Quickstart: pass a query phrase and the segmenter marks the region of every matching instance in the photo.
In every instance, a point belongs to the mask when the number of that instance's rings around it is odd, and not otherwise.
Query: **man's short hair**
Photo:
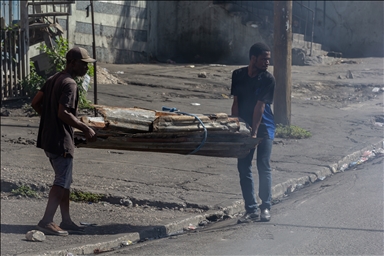
[[[270,52],[270,49],[265,43],[259,42],[251,46],[249,53],[250,60],[253,54],[256,58],[257,57],[263,53],[263,52],[268,51]]]

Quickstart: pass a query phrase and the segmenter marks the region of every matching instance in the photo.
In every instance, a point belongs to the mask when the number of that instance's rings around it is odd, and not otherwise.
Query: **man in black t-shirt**
[[[55,179],[50,191],[47,206],[43,217],[37,225],[37,229],[47,234],[64,236],[68,235],[68,231],[73,231],[82,232],[83,230],[72,221],[69,211],[69,204],[70,186],[72,182],[72,171],[74,151],[74,136],[73,127],[82,130],[89,142],[96,139],[95,132],[89,127],[77,119],[77,110],[79,90],[74,78],[78,76],[84,76],[88,69],[88,63],[97,61],[91,58],[85,49],[78,47],[73,47],[66,55],[66,69],[49,78],[33,99],[32,106],[41,117],[40,122],[37,143],[37,147],[42,148],[45,152],[55,172]],[[59,205],[60,206],[62,221],[59,227],[53,222],[53,218]]]
[[[273,98],[275,85],[275,80],[272,74],[267,71],[270,58],[270,50],[268,46],[262,43],[256,43],[250,49],[249,55],[250,61],[248,66],[233,71],[232,80],[231,93],[234,97],[232,108],[232,115],[240,117],[251,126],[251,137],[264,138],[257,147],[257,166],[259,177],[259,196],[263,203],[259,207],[256,201],[253,176],[252,173],[252,162],[255,150],[253,148],[245,158],[239,159],[237,165],[240,178],[240,183],[245,204],[246,213],[239,219],[240,223],[248,222],[259,218],[258,208],[260,208],[260,219],[263,221],[270,221],[271,195],[272,197],[271,188],[272,181],[270,163],[270,159],[275,130],[274,117],[270,106],[273,102]]]

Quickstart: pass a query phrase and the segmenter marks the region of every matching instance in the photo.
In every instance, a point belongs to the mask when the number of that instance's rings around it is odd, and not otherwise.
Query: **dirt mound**
[[[125,82],[118,78],[114,76],[105,68],[99,66],[98,68],[97,66],[97,83],[100,84],[126,84]],[[91,83],[93,83],[93,76],[91,79]]]

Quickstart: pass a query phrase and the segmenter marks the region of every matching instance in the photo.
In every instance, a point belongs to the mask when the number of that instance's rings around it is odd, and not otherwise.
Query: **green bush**
[[[275,134],[277,138],[284,138],[297,139],[308,138],[312,136],[310,132],[304,129],[297,126],[287,126],[279,124],[276,127],[276,129]]]
[[[52,48],[47,47],[44,43],[39,45],[38,49],[47,54],[50,60],[52,66],[48,73],[58,72],[64,70],[66,66],[66,59],[65,57],[68,50],[68,42],[64,37],[60,37],[55,40],[55,46]],[[34,96],[37,92],[44,84],[48,77],[43,77],[37,74],[36,69],[31,61],[30,75],[25,79],[21,81],[21,84],[25,90],[30,96]],[[84,79],[79,77],[75,79],[79,89],[79,108],[81,109],[92,108],[91,103],[86,97],[86,93],[87,94],[82,85]],[[94,73],[94,66],[91,64],[89,64],[89,69],[87,73],[91,78]]]
[[[36,73],[36,70],[33,62],[31,60],[30,65],[30,72],[29,77],[21,81],[21,85],[24,90],[28,95],[33,97],[37,92],[44,84],[46,80],[46,79],[40,76]]]
[[[22,185],[16,189],[12,189],[11,193],[15,195],[20,195],[25,197],[38,198],[39,198],[37,192],[33,191],[30,187],[26,185]]]
[[[80,202],[93,202],[95,203],[100,201],[103,197],[103,195],[87,192],[78,191],[74,191],[70,193],[70,199],[71,201]]]

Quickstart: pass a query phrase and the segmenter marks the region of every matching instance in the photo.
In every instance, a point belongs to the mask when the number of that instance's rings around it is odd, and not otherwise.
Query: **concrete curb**
[[[330,176],[339,172],[341,166],[345,164],[349,164],[350,162],[357,161],[365,151],[367,151],[379,148],[384,148],[384,139],[378,142],[364,148],[358,151],[352,153],[346,156],[336,163],[332,164],[317,171],[307,176],[299,177],[301,178],[290,179],[287,181],[276,185],[272,187],[272,198],[274,199],[278,198],[282,196],[288,192],[289,194],[289,189],[293,190],[297,186],[315,182],[321,178]]]
[[[95,250],[106,251],[127,246],[124,242],[131,241],[135,243],[142,240],[163,238],[175,234],[181,233],[185,227],[187,227],[191,224],[196,227],[202,220],[215,218],[220,219],[225,216],[238,214],[244,211],[244,204],[242,200],[238,200],[227,206],[221,206],[219,210],[210,210],[205,213],[189,217],[185,219],[181,219],[165,225],[153,227],[137,232],[126,234],[116,239],[108,241],[60,250],[50,251],[43,253],[38,253],[33,255],[60,255],[67,256],[68,252],[74,255],[80,255],[93,254]],[[332,164],[306,176],[285,181],[272,187],[272,199],[277,199],[288,193],[293,192],[298,185],[310,184],[318,180],[323,177],[327,177],[332,175],[338,173],[340,168],[343,164],[347,164],[360,158],[363,152],[379,148],[384,148],[384,139],[378,142],[346,156],[336,163]],[[2,181],[2,185],[7,183],[7,187],[13,187],[17,184],[11,184],[11,182]]]
[[[124,235],[116,239],[111,240],[109,241],[101,242],[94,244],[89,244],[82,246],[74,247],[67,249],[58,250],[50,251],[42,253],[30,254],[32,253],[24,254],[19,254],[19,256],[46,256],[50,255],[67,256],[70,252],[74,255],[93,255],[95,250],[98,249],[101,251],[107,251],[112,249],[110,248],[119,248],[124,246],[123,243],[128,241],[138,241],[139,239],[139,233],[135,232],[137,233],[132,233]]]

